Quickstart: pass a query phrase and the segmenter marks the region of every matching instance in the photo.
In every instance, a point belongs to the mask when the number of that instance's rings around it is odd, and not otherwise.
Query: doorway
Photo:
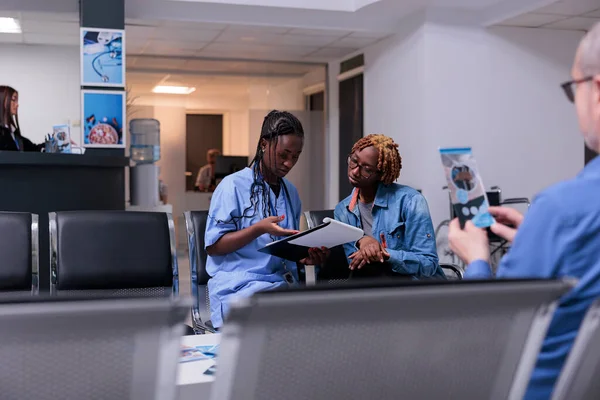
[[[222,154],[223,140],[223,114],[186,114],[186,191],[194,191],[196,179],[200,168],[207,164],[207,152],[211,149],[218,149]]]
[[[339,82],[339,183],[339,201],[349,196],[353,189],[348,180],[347,171],[347,156],[349,155],[354,143],[363,137],[363,98],[364,94],[363,79],[363,73],[357,75]]]

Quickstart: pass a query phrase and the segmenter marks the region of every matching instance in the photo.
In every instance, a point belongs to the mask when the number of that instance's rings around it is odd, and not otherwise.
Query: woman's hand
[[[299,233],[299,231],[282,228],[279,224],[281,222],[285,219],[284,215],[280,216],[274,216],[268,217],[260,221],[253,226],[260,235],[264,234],[268,234],[274,236],[290,236]]]
[[[311,248],[307,251],[309,251],[309,256],[298,262],[304,265],[323,265],[326,261],[330,254],[330,250],[324,246],[320,248]]]
[[[384,250],[382,245],[375,239],[369,236],[364,236],[358,243],[359,251],[363,253],[363,257],[370,263],[377,262],[384,262]]]
[[[351,260],[350,265],[350,270],[361,269],[364,265],[378,262],[382,263],[390,258],[390,256],[380,242],[369,236],[366,236],[358,241],[359,250],[348,257]]]

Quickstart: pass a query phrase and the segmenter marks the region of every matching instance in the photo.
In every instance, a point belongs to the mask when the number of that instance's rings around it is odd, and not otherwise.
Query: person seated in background
[[[355,143],[347,160],[348,166],[348,178],[354,189],[351,195],[337,205],[334,214],[336,220],[364,229],[365,236],[355,244],[347,243],[344,247],[353,276],[387,276],[414,278],[446,278],[439,264],[433,225],[426,200],[418,191],[410,187],[394,183],[399,178],[401,167],[401,158],[395,142],[389,137],[382,135],[368,135]]]
[[[584,316],[591,303],[600,296],[600,180],[600,157],[596,157],[573,179],[558,184],[540,193],[533,201],[525,217],[512,208],[490,207],[490,212],[495,216],[497,223],[491,227],[492,231],[512,243],[511,249],[501,262],[497,271],[497,278],[555,278],[572,277],[578,279],[578,284],[561,299],[553,317],[536,363],[525,398],[530,399],[549,399],[559,374],[570,351]],[[588,148],[600,153],[600,24],[596,24],[581,41],[572,70],[572,80],[565,82],[562,86],[569,100],[575,103],[580,128]],[[465,278],[492,278],[489,262],[490,253],[487,233],[467,221],[463,230],[455,219],[450,225],[449,238],[451,249],[468,265],[465,274]]]
[[[215,190],[216,186],[215,170],[216,158],[222,154],[218,149],[211,149],[207,151],[207,160],[208,164],[200,168],[198,172],[196,181],[195,185],[196,189],[202,192],[211,192]]]
[[[163,180],[159,178],[159,199],[162,204],[168,204],[168,187],[164,182]]]
[[[7,86],[0,86],[0,150],[7,151],[16,151],[39,152],[44,146],[44,144],[37,145],[21,135],[18,120],[18,116],[19,96],[17,91],[11,87]]]
[[[298,119],[289,112],[272,111],[264,119],[255,156],[250,166],[233,174],[226,176],[216,189],[211,200],[205,236],[205,243],[207,254],[206,270],[211,277],[208,282],[212,323],[215,328],[221,327],[229,308],[229,302],[232,298],[249,296],[257,292],[295,285],[299,280],[297,263],[258,251],[263,247],[272,242],[298,232],[300,222],[301,204],[297,190],[292,183],[284,178],[295,165],[303,149],[304,135],[303,127]],[[330,253],[326,248],[309,250],[309,257],[299,262],[305,265],[321,265]]]

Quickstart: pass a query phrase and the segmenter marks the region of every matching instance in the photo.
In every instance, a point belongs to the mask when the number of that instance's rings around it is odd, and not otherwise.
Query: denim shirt
[[[393,271],[399,274],[411,276],[415,279],[424,278],[446,278],[439,264],[433,225],[426,200],[418,191],[407,186],[396,184],[385,185],[380,183],[378,187],[372,209],[373,221],[373,236],[378,240],[381,233],[385,234],[387,250],[390,255],[390,263]],[[334,214],[336,220],[362,229],[359,207],[357,206],[358,192],[356,188],[351,195],[336,206]],[[343,245],[347,258],[357,250],[355,244],[350,243]]]

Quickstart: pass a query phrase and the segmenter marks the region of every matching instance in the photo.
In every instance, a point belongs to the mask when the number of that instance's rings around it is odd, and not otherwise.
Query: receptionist
[[[38,145],[33,143],[28,139],[22,136],[20,130],[18,120],[18,114],[19,96],[17,91],[11,87],[7,86],[0,86],[0,150],[5,151],[22,151],[39,152],[45,146],[42,144]]]

